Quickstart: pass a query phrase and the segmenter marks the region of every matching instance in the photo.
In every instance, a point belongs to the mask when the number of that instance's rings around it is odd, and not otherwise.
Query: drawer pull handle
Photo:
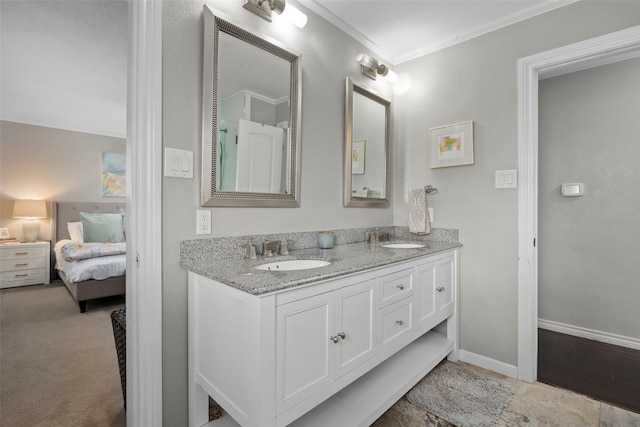
[[[338,343],[339,339],[339,337],[337,336],[331,336],[330,339],[333,343]]]
[[[396,322],[395,323],[400,326],[401,326],[405,323],[401,320],[396,320]]]
[[[27,274],[17,274],[13,277],[19,278],[17,277],[26,277],[29,275]]]
[[[398,284],[396,287],[401,290],[405,289],[404,288],[403,284]]]
[[[339,337],[344,340],[346,337],[345,333],[343,332],[341,332],[337,334],[338,336]]]
[[[18,256],[27,255],[30,253],[26,252],[16,252],[15,254],[14,252],[14,256]]]
[[[446,289],[443,287],[439,287],[435,289],[437,290],[435,291],[440,292],[442,292]]]
[[[26,263],[18,263],[13,266],[17,267],[27,266],[30,264]]]

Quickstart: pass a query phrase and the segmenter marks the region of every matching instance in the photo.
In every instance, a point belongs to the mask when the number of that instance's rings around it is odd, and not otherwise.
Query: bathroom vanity
[[[332,263],[325,267],[296,271],[262,271],[254,268],[267,260],[222,259],[214,266],[207,260],[182,261],[189,274],[189,384],[190,426],[330,426],[369,426],[444,358],[458,359],[457,289],[459,244],[430,242],[424,249],[389,249],[365,243],[338,245],[332,250],[309,249],[270,259],[324,259]],[[208,422],[209,395],[223,408],[223,417]]]

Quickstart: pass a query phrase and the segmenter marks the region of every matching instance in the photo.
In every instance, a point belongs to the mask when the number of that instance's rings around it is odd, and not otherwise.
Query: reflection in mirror
[[[268,41],[229,22],[227,18],[205,5],[205,40],[204,65],[202,206],[299,206],[300,127],[301,67],[299,55],[274,41]]]
[[[391,144],[390,135],[391,101],[369,89],[347,78],[346,86],[345,147],[345,206],[372,207],[388,207],[390,199],[390,162]]]

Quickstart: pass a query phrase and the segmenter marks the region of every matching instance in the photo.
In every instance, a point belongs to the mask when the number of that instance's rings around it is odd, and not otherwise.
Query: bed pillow
[[[83,224],[81,220],[76,222],[67,222],[67,226],[70,237],[70,239],[76,242],[82,243],[84,242],[83,231]]]
[[[121,214],[105,214],[87,213],[81,212],[80,215],[82,220],[83,230],[84,242],[119,243],[125,241],[124,234],[122,216]]]

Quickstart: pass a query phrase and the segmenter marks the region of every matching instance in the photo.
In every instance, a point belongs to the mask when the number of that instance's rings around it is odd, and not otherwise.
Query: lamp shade
[[[13,211],[12,218],[47,218],[46,202],[43,200],[14,200]]]

